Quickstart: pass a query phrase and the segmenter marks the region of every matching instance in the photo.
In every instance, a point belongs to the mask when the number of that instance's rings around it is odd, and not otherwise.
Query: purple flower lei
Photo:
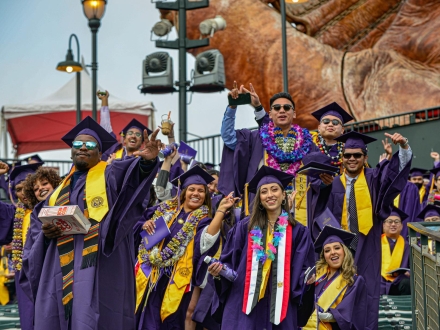
[[[288,143],[293,144],[293,150],[288,152],[283,151],[276,142],[276,138],[279,138],[281,130],[279,127],[275,127],[272,121],[262,126],[259,131],[263,146],[267,152],[269,157],[269,166],[272,162],[272,167],[279,169],[279,163],[285,163],[294,164],[289,167],[291,174],[295,174],[300,165],[300,162],[305,155],[309,152],[313,142],[312,137],[308,130],[297,125],[293,124],[290,129],[287,137]]]

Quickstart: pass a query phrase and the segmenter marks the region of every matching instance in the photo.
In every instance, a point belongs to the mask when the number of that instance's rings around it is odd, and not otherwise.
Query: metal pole
[[[186,0],[182,0],[184,1],[179,1],[179,9],[178,13],[179,21],[179,79],[178,83],[179,89],[179,141],[187,141],[187,96],[186,69],[187,69],[186,54]]]
[[[78,72],[76,74],[76,107],[77,105],[76,114],[76,122],[77,124],[81,122],[82,118],[81,113],[81,74],[82,73]]]
[[[281,21],[282,37],[282,60],[283,82],[283,91],[287,93],[288,93],[288,87],[287,64],[288,66],[287,57],[287,50],[286,29],[286,11],[285,0],[280,0],[281,17],[282,23]]]
[[[97,90],[97,72],[98,68],[97,57],[97,33],[100,26],[100,19],[89,19],[89,27],[91,28],[92,36],[92,93],[92,117],[96,122],[97,118],[97,98],[96,94]]]

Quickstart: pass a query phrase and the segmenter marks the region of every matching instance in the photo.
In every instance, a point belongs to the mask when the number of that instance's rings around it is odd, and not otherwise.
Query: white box
[[[42,208],[38,216],[42,223],[47,224],[52,224],[57,226],[62,230],[64,235],[77,234],[87,234],[91,225],[89,221],[84,215],[80,208],[76,205],[65,205],[63,206],[47,206]]]

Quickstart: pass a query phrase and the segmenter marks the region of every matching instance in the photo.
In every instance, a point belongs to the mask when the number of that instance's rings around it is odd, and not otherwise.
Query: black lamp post
[[[79,62],[80,58],[80,48],[78,39],[75,34],[71,34],[69,38],[69,46],[65,61],[60,62],[57,66],[57,70],[70,73],[76,72],[76,103],[77,108],[76,113],[76,123],[78,124],[81,120],[81,75],[80,71],[82,71],[82,66]],[[74,61],[73,52],[72,54],[71,44],[72,38],[76,38],[75,39],[77,46],[77,58],[78,62]]]
[[[107,0],[81,0],[82,2],[84,13],[89,21],[89,26],[91,30],[92,34],[92,61],[91,65],[92,71],[92,118],[97,121],[97,102],[96,98],[97,86],[97,71],[98,67],[97,58],[97,33],[100,26],[100,19],[103,17]]]

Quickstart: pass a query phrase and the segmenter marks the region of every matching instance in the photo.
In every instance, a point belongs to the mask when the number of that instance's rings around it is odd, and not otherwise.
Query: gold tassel
[[[250,212],[249,214],[249,198],[248,185],[250,184],[246,183],[244,188],[245,192],[244,190],[245,206],[245,216],[249,216]]]
[[[436,180],[436,176],[434,173],[433,179],[431,181],[431,186],[429,192],[430,193],[432,192],[434,188],[434,184]]]
[[[300,209],[301,204],[305,197],[311,186],[311,183],[309,183],[305,193],[301,197],[297,204],[295,208],[298,210]]]

